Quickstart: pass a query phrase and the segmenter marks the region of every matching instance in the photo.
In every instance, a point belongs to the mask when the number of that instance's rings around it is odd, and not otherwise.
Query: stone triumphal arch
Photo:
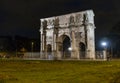
[[[95,48],[94,31],[95,27],[94,22],[94,14],[92,10],[87,10],[85,11],[79,12],[67,14],[65,15],[57,16],[46,18],[40,19],[41,25],[40,29],[41,37],[41,57],[48,58],[49,56],[49,54],[52,58],[54,57],[58,59],[68,58],[73,59],[84,59],[82,58],[89,59],[95,59]]]

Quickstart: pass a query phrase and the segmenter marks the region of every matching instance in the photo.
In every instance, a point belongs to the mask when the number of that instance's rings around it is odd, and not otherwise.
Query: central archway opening
[[[66,58],[70,58],[71,57],[71,53],[69,49],[71,46],[70,38],[66,35],[63,35],[62,40],[63,40],[62,47],[63,56],[61,57]]]

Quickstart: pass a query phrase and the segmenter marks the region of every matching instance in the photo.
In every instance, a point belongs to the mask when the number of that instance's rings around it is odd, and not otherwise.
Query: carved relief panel
[[[74,17],[75,16],[71,15],[69,20],[69,24],[73,24],[75,22]]]
[[[75,22],[77,23],[81,23],[83,20],[83,15],[81,14],[76,14],[75,17]]]

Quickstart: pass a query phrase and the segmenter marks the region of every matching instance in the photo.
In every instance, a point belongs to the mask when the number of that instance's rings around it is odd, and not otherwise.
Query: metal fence
[[[23,58],[33,58],[46,59],[50,60],[61,59],[72,59],[72,56],[71,55],[76,53],[72,52],[36,52],[38,53],[32,52],[26,52],[25,54],[24,52]],[[95,59],[104,59],[103,51],[96,51],[95,54]],[[80,52],[79,55],[79,59],[88,59],[87,56],[89,53],[90,52]]]
[[[96,51],[95,54],[96,57],[94,58],[99,59],[104,59],[104,56],[103,51]]]
[[[33,58],[46,59],[52,60],[59,59],[70,59],[71,57],[71,52],[41,52],[37,53],[33,52],[27,52],[23,54],[23,58]]]

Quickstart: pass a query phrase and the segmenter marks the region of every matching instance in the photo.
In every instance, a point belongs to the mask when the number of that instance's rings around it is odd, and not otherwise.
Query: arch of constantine
[[[60,59],[95,59],[95,46],[94,31],[95,27],[94,22],[94,14],[92,10],[87,10],[85,11],[73,13],[57,16],[46,18],[40,19],[41,26],[40,27],[41,45],[41,55],[39,55],[43,58],[51,58],[49,57]]]

